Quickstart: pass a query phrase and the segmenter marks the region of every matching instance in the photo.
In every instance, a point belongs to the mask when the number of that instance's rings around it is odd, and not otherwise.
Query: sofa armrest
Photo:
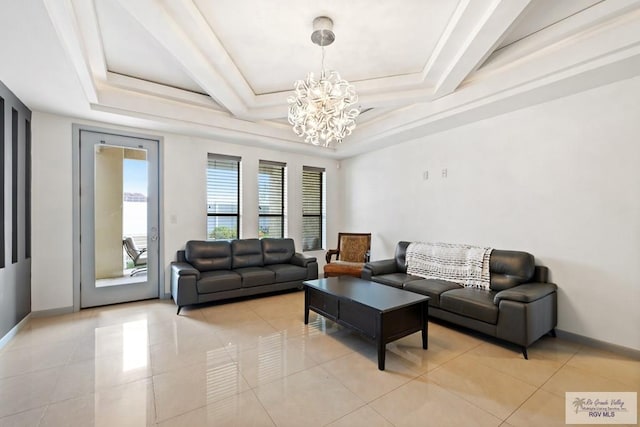
[[[185,262],[171,262],[172,273],[180,277],[185,276],[192,275],[196,276],[196,280],[200,280],[200,272],[190,264]]]
[[[529,303],[540,299],[557,291],[557,286],[552,283],[543,283],[535,282],[533,283],[526,283],[498,292],[494,297],[494,304],[499,305],[501,300],[507,300],[525,303]]]
[[[370,262],[367,262],[363,268],[370,271],[372,276],[395,273],[397,269],[396,268],[396,259],[385,259],[387,260],[382,260]]]
[[[291,264],[302,267],[307,267],[309,263],[316,262],[316,257],[307,257],[300,253],[295,253],[293,257],[291,259]]]

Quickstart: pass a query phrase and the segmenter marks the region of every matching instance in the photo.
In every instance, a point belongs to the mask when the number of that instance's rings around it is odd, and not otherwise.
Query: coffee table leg
[[[305,304],[304,313],[304,325],[308,324],[309,318],[309,288],[305,286],[305,299],[304,306]]]
[[[385,370],[386,342],[385,344],[383,325],[383,314],[379,312],[377,321],[378,325],[377,326],[378,331],[377,338],[378,366],[379,370]]]
[[[423,349],[428,349],[428,302],[426,302],[422,304],[421,314],[422,312],[422,343]]]
[[[383,341],[379,338],[378,345],[378,366],[379,370],[385,370],[385,362],[386,350],[386,346]]]

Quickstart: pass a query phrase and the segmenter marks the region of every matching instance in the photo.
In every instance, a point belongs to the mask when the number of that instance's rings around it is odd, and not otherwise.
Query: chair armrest
[[[185,276],[192,275],[196,276],[196,280],[199,280],[200,276],[200,272],[190,264],[185,262],[172,262],[171,266],[173,273],[179,276]]]
[[[316,262],[316,257],[307,257],[300,253],[295,253],[293,257],[291,259],[291,264],[296,265],[302,267],[307,267],[309,263],[314,262]]]
[[[534,282],[532,283],[526,283],[498,292],[494,297],[494,304],[499,305],[501,300],[507,300],[525,303],[533,302],[553,293],[557,291],[557,286],[552,283],[544,283]]]
[[[336,258],[339,254],[339,251],[336,249],[332,249],[327,251],[325,259],[327,264],[331,262],[331,257],[332,255],[336,255]]]
[[[380,275],[385,274],[390,274],[396,272],[396,263],[395,259],[385,259],[387,260],[382,260],[370,262],[367,262],[363,268],[371,271],[372,276]]]

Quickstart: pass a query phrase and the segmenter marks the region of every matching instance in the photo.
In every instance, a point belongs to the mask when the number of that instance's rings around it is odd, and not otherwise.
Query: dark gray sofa
[[[493,249],[489,262],[490,276],[490,289],[486,290],[464,287],[458,284],[442,280],[427,279],[407,274],[405,262],[406,251],[410,242],[402,241],[397,244],[395,258],[366,263],[361,278],[368,280],[430,296],[429,309],[429,316],[451,322],[521,346],[523,356],[527,359],[527,347],[547,333],[555,336],[555,328],[557,324],[557,285],[548,282],[548,268],[535,265],[534,255],[524,252]]]
[[[178,307],[178,315],[183,306],[206,302],[302,287],[302,281],[318,279],[318,266],[316,258],[307,257],[295,252],[294,240],[290,239],[263,238],[265,239],[241,239],[230,241],[188,241],[184,249],[177,252],[177,261],[171,264],[171,294]]]

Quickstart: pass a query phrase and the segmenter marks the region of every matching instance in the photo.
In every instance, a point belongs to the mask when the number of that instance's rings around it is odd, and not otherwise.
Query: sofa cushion
[[[409,275],[405,273],[389,273],[391,274],[386,274],[374,276],[371,280],[375,282],[398,288],[402,288],[405,283],[416,280],[422,280],[422,278],[417,276]]]
[[[494,249],[491,254],[489,263],[490,275],[490,289],[494,291],[501,291],[530,281],[535,271],[535,261],[534,256],[526,252],[500,250]]]
[[[233,271],[227,270],[218,270],[216,271],[210,271],[201,273],[200,279],[196,282],[197,292],[201,294],[238,289],[241,287],[241,276]]]
[[[492,324],[496,324],[498,317],[498,307],[494,304],[493,300],[495,293],[491,291],[467,287],[444,292],[440,296],[440,308],[464,316]]]
[[[275,273],[267,268],[261,267],[245,267],[232,270],[242,277],[242,287],[244,288],[263,285],[275,283]]]
[[[424,279],[420,280],[415,280],[408,282],[404,285],[404,289],[413,292],[429,296],[430,298],[429,305],[431,306],[440,307],[440,297],[442,293],[450,290],[463,288],[459,284],[443,280],[433,279]]]
[[[293,239],[286,238],[282,239],[278,238],[264,238],[261,240],[263,255],[264,265],[281,264],[289,263],[295,252],[295,247]]]
[[[186,260],[197,269],[202,272],[218,270],[230,270],[232,266],[231,257],[231,246],[229,242],[225,241],[193,241],[186,242],[185,253]]]
[[[278,283],[293,281],[304,280],[307,278],[307,269],[305,268],[289,264],[275,264],[264,267],[275,273],[275,282]]]
[[[231,241],[232,267],[235,271],[235,269],[247,267],[259,267],[263,266],[262,246],[259,239],[240,239]]]

